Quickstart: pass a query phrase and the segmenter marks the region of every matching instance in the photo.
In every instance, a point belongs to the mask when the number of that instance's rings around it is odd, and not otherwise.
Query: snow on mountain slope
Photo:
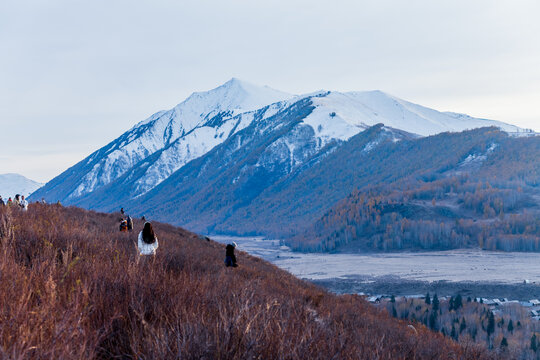
[[[252,122],[255,116],[256,112],[250,111],[222,121],[218,126],[203,125],[194,129],[184,136],[179,138],[169,146],[162,150],[159,156],[135,182],[135,191],[134,196],[139,196],[150,190],[168,177],[174,172],[190,161],[205,154],[216,146],[220,144],[235,133],[242,130]],[[284,101],[267,107],[263,108],[261,118],[269,117],[274,114],[277,108],[284,105]]]
[[[42,186],[43,184],[32,180],[25,177],[21,175],[12,173],[6,174],[0,174],[0,196],[1,194],[6,202],[10,196],[13,198],[16,194],[27,196]]]
[[[169,111],[160,111],[146,120],[139,123],[118,139],[101,159],[93,164],[92,168],[83,178],[75,190],[68,197],[74,198],[91,192],[97,188],[108,184],[122,175],[139,162],[158,151],[164,149],[159,159],[149,170],[149,175],[138,182],[139,190],[143,192],[150,189],[187,162],[202,155],[227,138],[235,125],[226,121],[237,115],[249,111],[258,109],[270,104],[293,97],[293,95],[278,91],[265,86],[257,86],[234,78],[211,91],[194,93],[184,101]],[[89,164],[94,161],[94,157],[101,154],[96,153],[87,160]]]
[[[497,121],[473,118],[467,115],[441,112],[418,105],[399,99],[380,91],[367,91],[363,92],[329,92],[323,96],[312,98],[316,108],[310,116],[304,120],[314,128],[318,136],[325,142],[333,138],[346,140],[367,128],[381,122],[387,126],[423,136],[434,135],[443,132],[456,132],[483,127],[496,126],[509,133],[525,133],[524,129]]]

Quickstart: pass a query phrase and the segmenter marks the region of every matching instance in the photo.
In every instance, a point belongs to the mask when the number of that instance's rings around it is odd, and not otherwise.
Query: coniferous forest
[[[391,182],[358,188],[335,206],[304,232],[293,237],[289,242],[296,250],[325,251],[343,250],[352,251],[437,250],[478,247],[483,249],[509,251],[540,251],[540,139],[536,137],[517,139],[508,137],[499,139],[480,147],[465,157],[459,155],[461,148],[445,149],[446,153],[455,150],[456,160],[450,159]],[[395,167],[404,167],[399,162]]]

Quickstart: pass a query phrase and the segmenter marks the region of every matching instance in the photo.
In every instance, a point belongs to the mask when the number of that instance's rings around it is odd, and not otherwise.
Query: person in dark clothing
[[[237,245],[233,241],[233,244],[227,244],[226,247],[226,252],[225,265],[228,267],[237,267],[237,261],[234,252]]]
[[[124,215],[125,213],[123,207],[120,209],[121,214]]]
[[[128,225],[127,220],[123,219],[121,219],[119,228],[120,232],[127,232],[128,230]]]

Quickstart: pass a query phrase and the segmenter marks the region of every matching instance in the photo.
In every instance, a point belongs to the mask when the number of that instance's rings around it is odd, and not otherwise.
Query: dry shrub
[[[4,358],[55,358],[78,359],[102,358],[149,359],[153,358],[208,359],[258,358],[265,359],[393,359],[437,358],[453,359],[490,357],[476,348],[465,349],[421,326],[415,329],[376,310],[358,296],[336,296],[297,278],[266,262],[243,253],[239,254],[240,267],[235,269],[223,266],[224,245],[203,240],[194,234],[165,224],[154,223],[160,246],[155,258],[139,258],[136,251],[136,239],[143,222],[136,219],[134,233],[119,233],[118,214],[104,214],[56,205],[31,204],[28,213],[8,208],[0,208],[0,356]]]

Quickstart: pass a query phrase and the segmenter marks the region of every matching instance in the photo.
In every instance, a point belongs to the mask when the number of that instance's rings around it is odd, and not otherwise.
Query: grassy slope
[[[240,267],[234,270],[223,266],[224,248],[221,244],[200,239],[196,235],[168,225],[154,224],[160,244],[155,261],[138,261],[135,245],[137,232],[127,234],[117,232],[117,216],[52,205],[32,204],[27,213],[0,208],[0,358],[132,358],[238,358],[289,359],[372,358],[387,359],[410,358],[487,358],[487,355],[470,348],[466,350],[419,325],[414,329],[377,311],[358,296],[336,296],[304,282],[266,262],[243,253],[238,254]],[[142,222],[136,221],[135,228],[140,230]]]

